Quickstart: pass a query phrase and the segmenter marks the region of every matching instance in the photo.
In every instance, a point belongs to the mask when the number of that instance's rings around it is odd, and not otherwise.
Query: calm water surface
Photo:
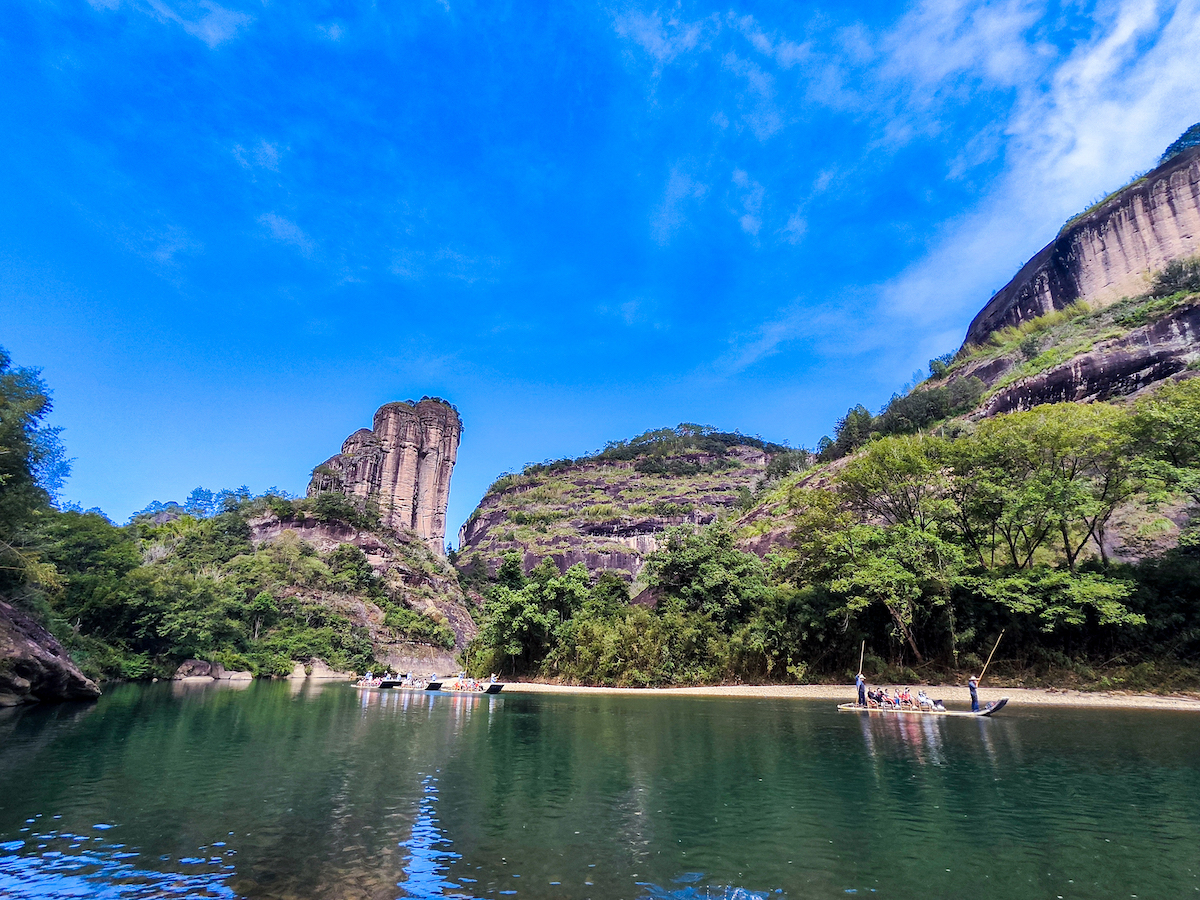
[[[1200,719],[1185,713],[1010,709],[994,720],[899,720],[838,713],[830,702],[607,696],[459,697],[402,692],[359,693],[345,683],[322,686],[260,683],[243,689],[162,685],[116,687],[96,704],[0,711],[0,897],[493,898],[847,898],[1183,898],[1200,895]]]

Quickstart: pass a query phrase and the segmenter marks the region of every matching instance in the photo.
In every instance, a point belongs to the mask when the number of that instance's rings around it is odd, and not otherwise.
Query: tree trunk
[[[923,657],[916,645],[915,640],[909,628],[907,627],[898,611],[889,604],[888,609],[897,625],[901,633],[908,643],[919,663],[924,663]]]

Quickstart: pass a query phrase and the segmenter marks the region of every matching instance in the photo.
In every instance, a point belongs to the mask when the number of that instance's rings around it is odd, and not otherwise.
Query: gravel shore
[[[616,688],[579,686],[530,682],[505,682],[504,693],[605,694],[693,696],[737,698],[807,699],[852,702],[854,698],[854,685],[727,685],[673,688]],[[1010,708],[1036,706],[1143,709],[1188,711],[1200,713],[1200,698],[1188,696],[1023,688],[991,688],[984,686],[979,692],[981,701],[997,700],[1003,697],[1010,697]],[[965,706],[970,702],[966,685],[960,687],[943,685],[927,689],[932,696],[943,698],[950,704]]]

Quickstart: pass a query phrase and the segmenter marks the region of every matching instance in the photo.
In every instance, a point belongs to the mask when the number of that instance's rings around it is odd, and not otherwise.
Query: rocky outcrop
[[[1154,322],[1133,330],[1121,337],[1099,343],[1089,351],[1078,355],[1061,365],[1016,381],[1000,389],[987,400],[976,415],[987,416],[1032,408],[1045,403],[1101,401],[1134,394],[1154,384],[1183,373],[1200,359],[1200,303],[1193,303],[1176,309]]]
[[[101,692],[97,685],[85,676],[71,660],[62,646],[49,632],[26,613],[0,600],[0,707],[43,701],[90,700],[99,697]]]
[[[292,534],[325,553],[344,543],[359,547],[374,570],[396,594],[403,595],[411,608],[445,623],[455,634],[456,647],[464,647],[476,634],[477,628],[454,572],[445,560],[406,530],[383,534],[337,522],[321,523],[313,519],[280,518],[271,514],[249,521],[251,542],[256,546]],[[425,645],[393,640],[383,625],[384,613],[374,604],[358,598],[310,590],[305,592],[349,617],[352,622],[368,629],[372,636],[377,658],[383,663],[425,660],[428,655]]]
[[[208,662],[202,660],[190,659],[181,664],[173,675],[171,680],[186,682],[219,681],[243,682],[253,680],[253,674],[249,671],[235,671],[225,670],[221,664]]]
[[[745,491],[754,489],[762,480],[772,455],[754,446],[734,445],[720,453],[702,452],[681,453],[668,458],[682,474],[646,471],[642,461],[587,458],[544,472],[509,477],[491,489],[459,533],[459,566],[471,570],[479,568],[494,576],[506,553],[519,552],[526,572],[548,558],[562,571],[581,562],[591,571],[616,571],[635,581],[641,573],[646,555],[658,549],[663,535],[670,527],[700,527],[737,511]]]
[[[1069,225],[1022,268],[1015,278],[992,298],[971,323],[964,344],[981,344],[991,333],[1084,300],[1093,306],[1104,306],[1123,297],[1143,294],[1150,285],[1150,277],[1172,260],[1200,253],[1200,148],[1193,148],[1176,156]]]
[[[360,429],[345,440],[340,453],[315,468],[307,494],[335,492],[378,506],[383,523],[391,528],[412,530],[434,551],[443,555],[446,530],[446,513],[451,477],[462,432],[460,416],[450,404],[438,399],[425,399],[417,403],[401,402],[387,404],[375,412],[372,429]]]

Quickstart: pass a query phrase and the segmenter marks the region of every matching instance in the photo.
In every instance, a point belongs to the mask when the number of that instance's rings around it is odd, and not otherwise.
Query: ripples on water
[[[208,855],[177,860],[184,869],[175,871],[151,871],[138,866],[139,853],[128,849],[124,844],[108,842],[104,837],[54,831],[39,832],[30,828],[27,838],[0,843],[0,897],[45,898],[111,898],[115,900],[139,900],[143,898],[232,898],[236,896],[225,883],[234,869],[230,859],[234,851],[222,852],[214,846]],[[94,825],[97,830],[106,831],[112,826]]]
[[[732,900],[866,896],[999,899],[1196,896],[1200,883],[1192,856],[1200,841],[1199,731],[1194,718],[1178,715],[1010,710],[993,721],[849,715],[822,703],[647,697],[472,697],[398,692],[356,693],[347,686],[255,685],[245,690],[118,687],[95,705],[0,712],[0,898],[246,897],[254,900],[390,900],[394,898]]]

